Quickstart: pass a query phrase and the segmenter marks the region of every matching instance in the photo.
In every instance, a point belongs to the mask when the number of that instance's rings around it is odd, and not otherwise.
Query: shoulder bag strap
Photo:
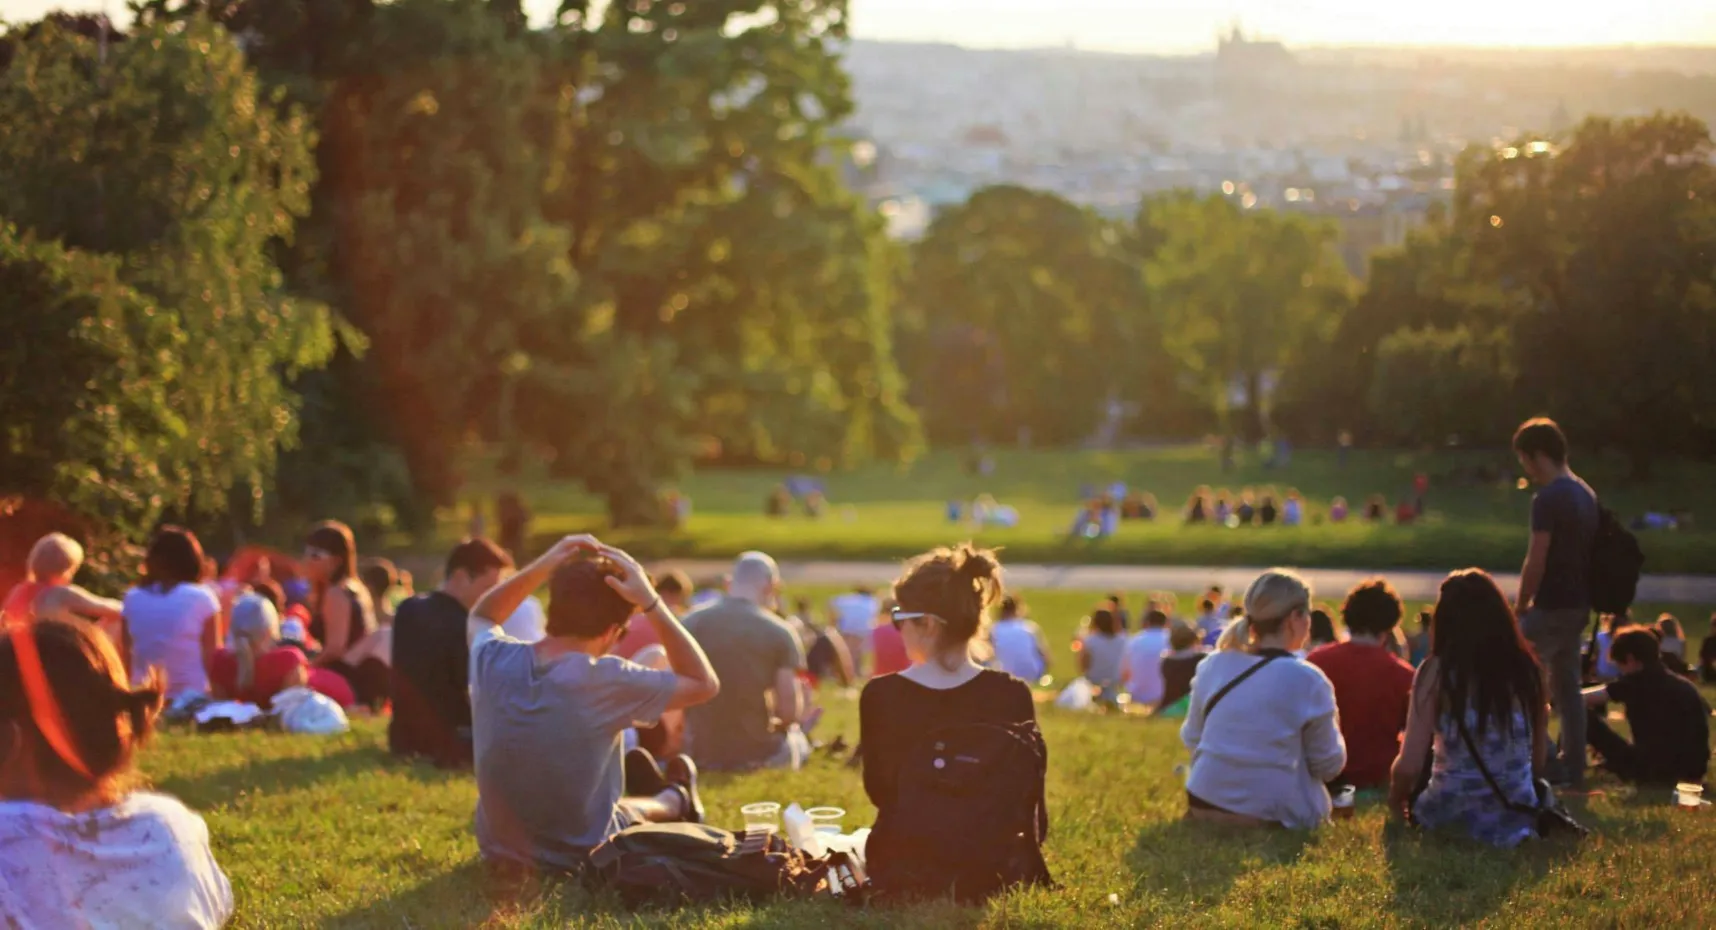
[[[1204,711],[1204,716],[1206,720],[1221,700],[1236,687],[1270,663],[1282,656],[1279,654],[1273,654],[1265,657],[1230,681],[1213,696],[1205,706]]]
[[[1535,805],[1522,805],[1509,799],[1489,770],[1475,744],[1463,720],[1457,718],[1456,722],[1462,741],[1489,787],[1497,798],[1508,810],[1518,813],[1538,814],[1539,808]]]

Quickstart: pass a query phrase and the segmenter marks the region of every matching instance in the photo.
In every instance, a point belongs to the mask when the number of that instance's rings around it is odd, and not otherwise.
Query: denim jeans
[[[1521,620],[1522,631],[1533,646],[1547,674],[1549,696],[1561,725],[1558,760],[1559,773],[1571,787],[1582,789],[1585,781],[1587,717],[1581,691],[1581,651],[1590,617],[1588,608],[1546,609],[1532,608]]]

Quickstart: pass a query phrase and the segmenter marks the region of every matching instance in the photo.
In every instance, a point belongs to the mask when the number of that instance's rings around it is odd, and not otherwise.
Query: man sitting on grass
[[[479,796],[474,826],[481,854],[490,864],[534,867],[547,871],[578,871],[590,850],[627,827],[644,822],[702,821],[703,809],[696,793],[696,765],[683,756],[669,762],[665,780],[642,753],[622,758],[622,732],[633,725],[654,723],[664,712],[710,701],[721,688],[707,657],[662,602],[642,568],[628,555],[589,536],[572,536],[478,600],[469,617],[476,782]],[[608,654],[635,610],[654,625],[671,669],[658,672]],[[530,645],[507,637],[497,626],[544,582],[550,586],[546,639]]]
[[[1711,710],[1694,684],[1670,672],[1663,664],[1657,635],[1645,627],[1633,626],[1616,630],[1609,653],[1621,676],[1617,681],[1584,690],[1589,745],[1603,757],[1602,767],[1628,782],[1651,785],[1670,785],[1680,782],[1703,783],[1710,756],[1708,722]],[[1634,738],[1631,743],[1608,727],[1600,707],[1609,700],[1624,703],[1627,722]]]
[[[1362,788],[1387,786],[1394,760],[1399,754],[1414,678],[1414,669],[1388,649],[1403,614],[1403,605],[1394,588],[1384,579],[1373,577],[1350,590],[1341,611],[1350,635],[1349,641],[1320,646],[1309,654],[1306,661],[1322,670],[1334,687],[1342,735],[1347,747],[1348,763],[1336,782]]]

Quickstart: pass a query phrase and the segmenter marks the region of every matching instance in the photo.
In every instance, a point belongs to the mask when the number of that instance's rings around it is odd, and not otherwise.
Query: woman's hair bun
[[[974,582],[996,579],[1002,569],[1000,563],[993,550],[981,549],[967,543],[959,546],[954,553],[955,576]]]

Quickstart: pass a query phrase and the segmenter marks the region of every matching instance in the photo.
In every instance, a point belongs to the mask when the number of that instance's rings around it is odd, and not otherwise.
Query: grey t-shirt
[[[729,597],[689,615],[684,624],[702,647],[722,684],[719,695],[708,703],[691,708],[686,715],[692,754],[700,767],[715,770],[752,768],[763,764],[779,754],[785,735],[771,731],[769,699],[780,670],[804,671],[806,667],[803,645],[794,630],[772,613],[747,600]]]
[[[1581,480],[1575,477],[1562,477],[1544,486],[1534,497],[1531,512],[1531,528],[1533,532],[1549,532],[1551,537],[1542,580],[1534,600],[1534,606],[1547,610],[1577,609],[1590,607],[1589,580],[1590,556],[1598,521],[1598,506],[1595,493]]]
[[[614,656],[567,655],[538,666],[532,646],[491,628],[478,635],[471,650],[471,681],[475,772],[479,795],[474,829],[482,856],[558,869],[576,869],[587,852],[626,826],[615,808],[623,793],[622,732],[633,725],[653,723],[664,712],[678,685],[673,672],[652,670]]]
[[[1128,639],[1123,635],[1107,636],[1092,632],[1083,636],[1082,645],[1090,660],[1087,679],[1094,685],[1110,689],[1117,687],[1121,680],[1124,656]]]

